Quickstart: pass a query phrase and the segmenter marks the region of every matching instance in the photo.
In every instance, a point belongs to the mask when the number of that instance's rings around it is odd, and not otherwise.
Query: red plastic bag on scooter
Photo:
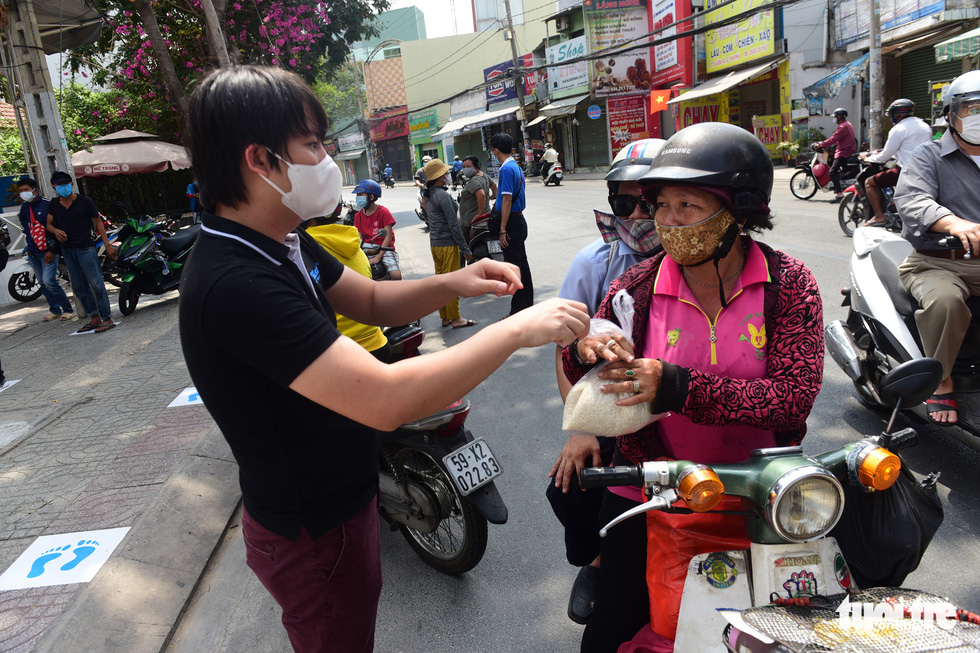
[[[746,538],[745,519],[742,515],[721,514],[717,512],[678,514],[651,511],[646,513],[648,538],[647,577],[651,615],[651,628],[654,633],[673,641],[676,636],[681,599],[690,561],[696,555],[712,552],[749,549],[751,542]],[[746,510],[742,498],[726,495],[714,510],[719,511]],[[682,500],[674,505],[680,508],[687,507]]]

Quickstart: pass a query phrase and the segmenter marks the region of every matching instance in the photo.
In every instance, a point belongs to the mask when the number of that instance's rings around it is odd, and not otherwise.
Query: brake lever
[[[664,510],[669,508],[678,498],[677,492],[672,488],[668,488],[659,495],[655,496],[645,503],[640,504],[621,514],[604,526],[600,531],[600,537],[606,537],[609,529],[619,523],[634,516],[653,510]]]

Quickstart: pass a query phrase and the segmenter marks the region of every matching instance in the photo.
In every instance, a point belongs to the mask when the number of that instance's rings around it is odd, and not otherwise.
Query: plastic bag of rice
[[[619,406],[616,401],[629,397],[633,393],[601,393],[601,387],[611,381],[599,379],[597,374],[609,363],[601,363],[591,370],[573,386],[566,398],[563,416],[563,431],[567,434],[585,434],[612,437],[633,433],[653,420],[649,405]],[[588,337],[609,338],[623,336],[632,344],[633,300],[625,290],[620,290],[613,299],[612,307],[619,324],[604,319],[592,319]]]
[[[563,430],[566,435],[575,434],[585,434],[610,437],[623,435],[637,431],[652,420],[649,404],[644,403],[632,406],[618,406],[615,401],[632,396],[632,393],[616,393],[602,394],[601,387],[611,382],[597,378],[598,372],[609,363],[599,365],[591,370],[571,388],[567,396],[563,416]]]

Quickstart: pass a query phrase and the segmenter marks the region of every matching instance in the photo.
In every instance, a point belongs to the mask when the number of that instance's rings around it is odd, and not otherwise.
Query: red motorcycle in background
[[[829,153],[815,144],[810,146],[814,154],[810,161],[796,166],[797,172],[790,178],[790,188],[793,195],[798,199],[807,200],[813,197],[819,189],[829,193],[833,190],[833,186],[830,175]],[[852,185],[859,170],[859,159],[854,156],[849,158],[846,164],[841,168],[840,173],[842,188]]]

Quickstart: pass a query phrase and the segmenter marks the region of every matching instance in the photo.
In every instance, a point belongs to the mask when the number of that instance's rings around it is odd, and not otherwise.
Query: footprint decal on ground
[[[46,551],[33,562],[31,570],[27,575],[29,579],[37,577],[44,573],[46,564],[59,557],[67,550],[71,548],[69,544],[64,546],[51,549]]]
[[[71,552],[75,554],[75,558],[69,561],[61,567],[61,571],[69,571],[73,569],[94,552],[99,543],[94,540],[81,540],[78,544]]]

